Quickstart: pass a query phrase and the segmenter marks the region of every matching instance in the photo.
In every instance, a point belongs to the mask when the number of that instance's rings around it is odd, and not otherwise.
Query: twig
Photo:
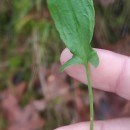
[[[45,78],[44,74],[42,70],[42,61],[41,63],[42,59],[41,61],[42,57],[42,50],[39,45],[38,42],[38,35],[36,29],[33,33],[33,48],[36,59],[36,62],[37,70],[40,82],[42,88],[42,92],[45,98],[46,98],[46,89],[45,85],[46,87],[45,82]]]

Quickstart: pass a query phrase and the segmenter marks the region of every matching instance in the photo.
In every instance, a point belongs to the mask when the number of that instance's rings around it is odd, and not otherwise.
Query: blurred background
[[[57,127],[74,123],[89,120],[89,106],[88,91],[86,86],[71,78],[64,73],[59,72],[60,65],[59,60],[60,54],[65,47],[56,30],[53,22],[49,14],[46,2],[46,0],[0,0],[0,130],[52,130]],[[96,15],[96,23],[92,46],[109,50],[129,56],[130,54],[130,0],[94,0]],[[130,117],[130,102],[114,94],[104,92],[94,89],[94,100],[95,120],[101,120],[122,117]]]

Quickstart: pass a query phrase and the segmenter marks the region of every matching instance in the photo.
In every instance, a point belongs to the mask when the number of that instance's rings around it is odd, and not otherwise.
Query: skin
[[[106,50],[96,49],[95,50],[97,51],[100,61],[99,66],[96,68],[90,65],[89,68],[90,66],[91,79],[93,88],[99,89],[101,90],[115,93],[120,96],[126,99],[126,100],[130,100],[130,59],[129,57],[114,53]],[[103,121],[95,121],[94,124],[94,130],[129,130],[130,128],[130,119],[128,118],[122,118],[124,119],[119,119]],[[72,66],[67,68],[65,71],[67,74],[83,83],[87,84],[86,75],[85,70],[82,65],[74,65],[72,68]],[[80,123],[68,126],[66,126],[56,129],[57,130],[89,130],[90,125],[89,122],[83,122],[85,123]],[[62,65],[64,63],[72,57],[72,55],[67,48],[62,52],[61,56],[60,60]]]

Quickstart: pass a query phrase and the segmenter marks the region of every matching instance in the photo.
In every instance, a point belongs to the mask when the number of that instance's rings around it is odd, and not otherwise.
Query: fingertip
[[[80,122],[82,123],[73,124],[65,126],[55,129],[56,130],[88,130],[89,128],[89,123],[87,122]]]
[[[128,130],[130,127],[130,119],[128,118],[123,118],[121,119],[117,119],[102,121],[96,121],[94,122],[94,126],[93,130]],[[82,123],[74,124],[67,126],[61,127],[54,130],[90,130],[90,122],[84,122]]]
[[[61,65],[62,65],[70,59],[71,59],[73,55],[72,54],[69,50],[70,49],[66,48],[62,51],[60,58]]]
[[[71,130],[69,128],[70,124],[69,126],[63,126],[56,129],[54,130]]]
[[[129,57],[115,53],[110,51],[99,49],[95,49],[100,59],[100,62],[97,68],[92,68],[94,67],[90,65],[91,80],[92,84],[93,87],[104,91],[108,91],[113,92],[127,99],[130,99],[130,94],[129,96],[130,91],[129,84],[130,84],[130,80],[127,78],[130,76],[130,72],[129,68],[130,64],[130,60]],[[87,82],[87,80],[85,70],[83,66],[81,65],[73,65],[75,66],[71,66],[65,70],[66,73],[72,77],[86,84]],[[67,61],[73,56],[70,51],[67,48],[63,50],[63,51],[60,58],[61,64],[63,64]],[[121,79],[123,80],[120,80]]]

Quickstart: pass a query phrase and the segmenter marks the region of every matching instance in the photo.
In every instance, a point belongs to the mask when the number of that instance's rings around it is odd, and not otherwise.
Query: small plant
[[[48,6],[52,17],[55,23],[57,29],[59,33],[61,38],[64,42],[67,47],[71,52],[73,55],[73,57],[62,66],[61,70],[63,71],[69,66],[76,64],[81,64],[85,67],[86,71],[87,78],[88,82],[88,87],[90,103],[90,130],[93,130],[94,113],[93,106],[93,98],[91,82],[90,75],[89,67],[89,63],[96,67],[98,65],[99,61],[98,57],[96,53],[92,48],[90,44],[93,36],[93,33],[95,21],[95,13],[93,4],[93,0],[48,0]]]

